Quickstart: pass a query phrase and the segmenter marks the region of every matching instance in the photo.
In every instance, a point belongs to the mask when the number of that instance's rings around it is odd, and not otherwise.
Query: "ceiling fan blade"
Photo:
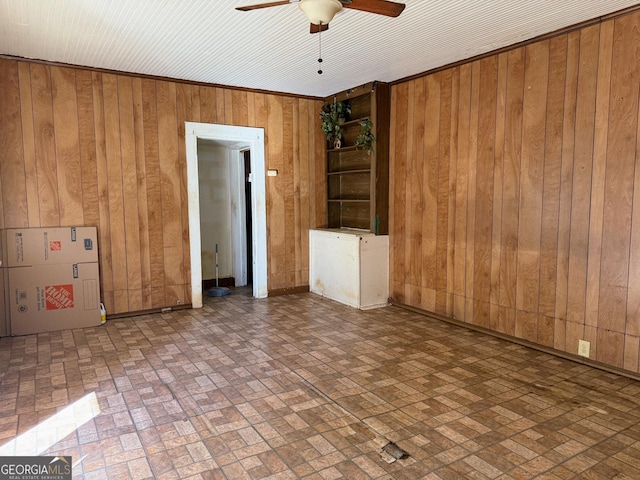
[[[329,29],[329,25],[327,24],[323,24],[317,25],[319,24],[310,23],[310,32],[311,34],[318,33],[322,31],[325,31]]]
[[[395,2],[387,0],[351,0],[351,3],[346,2],[343,4],[344,8],[348,8],[373,13],[393,17],[397,17],[401,14],[405,7],[405,4]]]
[[[249,5],[240,7],[236,7],[236,10],[243,11],[247,11],[264,8],[276,6],[285,5],[294,2],[292,2],[288,0],[281,0],[283,1],[278,1],[259,4]]]

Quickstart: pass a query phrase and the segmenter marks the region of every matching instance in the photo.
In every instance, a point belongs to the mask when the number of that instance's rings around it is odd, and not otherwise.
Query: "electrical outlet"
[[[585,357],[589,357],[590,353],[590,342],[580,339],[578,343],[578,355]]]

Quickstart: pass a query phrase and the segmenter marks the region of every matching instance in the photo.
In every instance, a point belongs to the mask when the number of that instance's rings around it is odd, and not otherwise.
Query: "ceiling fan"
[[[310,29],[310,33],[316,33],[327,30],[330,22],[338,11],[343,8],[347,8],[393,17],[399,16],[405,8],[404,4],[388,0],[283,0],[251,5],[236,8],[237,10],[246,11],[289,4],[297,2],[300,9],[305,13],[311,24]]]

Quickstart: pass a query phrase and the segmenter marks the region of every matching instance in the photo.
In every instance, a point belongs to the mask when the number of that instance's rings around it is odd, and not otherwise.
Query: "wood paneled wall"
[[[264,127],[267,168],[278,168],[279,176],[267,178],[268,289],[275,290],[308,285],[308,229],[326,224],[325,164],[314,159],[323,157],[324,144],[318,116],[322,101],[288,96],[190,84],[0,58],[0,228],[85,225],[98,226],[102,297],[109,313],[125,313],[191,302],[189,242],[184,121]]]
[[[634,372],[639,371],[640,311],[640,146],[639,124],[640,46],[640,12],[635,12],[575,31],[395,85],[392,89],[390,283],[393,300],[574,354],[580,338],[591,342],[591,359]]]

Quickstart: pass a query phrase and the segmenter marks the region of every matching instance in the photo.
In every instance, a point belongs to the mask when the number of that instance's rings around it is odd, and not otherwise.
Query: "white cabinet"
[[[310,256],[310,291],[353,307],[363,309],[369,309],[388,305],[389,279],[389,241],[386,235],[375,235],[366,231],[350,229],[312,229],[309,234]]]

